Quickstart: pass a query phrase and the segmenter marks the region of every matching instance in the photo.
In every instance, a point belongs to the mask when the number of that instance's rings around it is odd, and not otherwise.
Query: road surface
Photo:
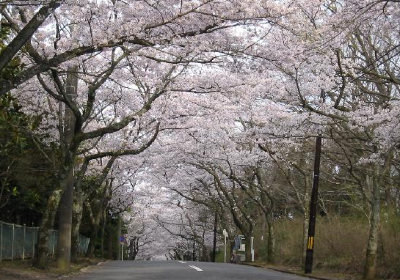
[[[189,262],[167,261],[113,261],[104,263],[98,266],[90,268],[90,269],[71,279],[74,280],[199,280],[203,279],[212,280],[288,280],[305,280],[310,278],[307,278],[298,276],[250,266],[229,264],[217,263]]]

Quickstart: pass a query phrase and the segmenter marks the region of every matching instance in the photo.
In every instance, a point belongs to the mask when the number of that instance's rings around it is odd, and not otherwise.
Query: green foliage
[[[44,200],[52,186],[55,186],[55,176],[54,168],[57,162],[50,162],[48,158],[57,158],[52,156],[57,154],[57,150],[47,145],[43,144],[43,136],[38,136],[36,132],[40,124],[41,120],[41,116],[29,116],[22,111],[22,107],[18,104],[17,100],[9,94],[0,96],[0,186],[2,193],[0,200],[0,205],[3,209],[2,214],[0,218],[6,221],[15,222],[13,216],[19,216],[24,215],[25,211],[38,215],[44,210]],[[30,225],[32,221],[27,221]],[[44,153],[48,154],[47,158]]]
[[[92,189],[94,184],[96,184],[97,179],[98,181],[98,176],[92,175],[88,175],[90,176],[85,176],[83,179],[81,189],[82,187],[83,192],[87,193]]]
[[[24,68],[24,64],[21,61],[21,59],[18,55],[11,60],[8,64],[0,73],[0,80],[13,80],[16,75]],[[6,47],[8,38],[10,37],[10,33],[11,33],[10,27],[6,26],[2,23],[1,25],[0,32],[0,51],[1,51]]]
[[[0,218],[14,223],[12,215],[21,216],[26,211],[40,213],[43,209],[44,201],[51,187],[55,185],[54,167],[56,163],[50,162],[44,154],[51,155],[57,155],[57,149],[43,144],[43,136],[38,136],[36,132],[42,120],[42,116],[30,116],[24,113],[16,98],[12,97],[10,93],[0,97],[0,187],[2,195],[0,197],[0,207],[4,207]],[[17,74],[24,68],[21,58],[17,55],[10,62],[0,73],[0,81],[5,80],[12,81]],[[10,27],[2,23],[0,31],[0,52],[4,49],[9,42],[11,35],[11,31]]]
[[[380,264],[386,268],[381,270],[381,276],[390,279],[390,278],[399,279],[400,277],[400,265],[399,267],[400,259],[400,214],[399,210],[395,207],[389,206],[383,214],[383,219],[379,239],[380,237],[382,245],[379,251],[380,255]]]
[[[56,176],[54,169],[57,162],[50,162],[48,158],[56,158],[51,155],[56,154],[57,150],[43,144],[40,137],[35,137],[35,130],[38,124],[37,118],[28,116],[22,112],[15,100],[8,95],[0,97],[0,156],[2,160],[0,162],[0,187],[3,191],[3,195],[0,198],[0,206],[4,206],[1,211],[0,219],[10,222],[16,222],[14,219],[19,216],[33,216],[38,217],[25,222],[31,225],[36,222],[45,205],[45,200],[52,188],[56,183]],[[47,157],[43,154],[47,153]]]
[[[18,159],[24,155],[27,145],[27,141],[25,129],[29,126],[29,117],[20,111],[21,107],[17,104],[16,100],[8,94],[0,97],[0,156],[2,160],[0,164],[0,186],[3,194],[0,198],[0,206],[5,206],[6,202],[12,197],[18,196],[19,192],[17,186],[14,185],[11,179],[12,169]]]
[[[0,97],[0,155],[3,157],[9,155],[16,154],[20,154],[27,145],[26,138],[26,129],[30,127],[30,119],[28,116],[21,112],[21,107],[17,103],[15,99],[8,94]]]
[[[19,106],[15,98],[14,98],[9,94],[0,96],[0,157],[3,159],[10,159],[11,156],[19,157],[26,146],[27,146],[25,129],[29,126],[30,120],[28,116],[21,112],[21,106]],[[22,70],[23,66],[20,59],[17,55],[0,73],[1,80],[12,80],[15,75]],[[0,32],[0,52],[5,48],[11,32],[10,27],[5,26],[2,22]]]
[[[224,247],[220,247],[218,251],[216,252],[216,256],[215,261],[218,263],[223,263],[224,261]],[[230,259],[228,247],[227,249],[227,261],[228,263]]]

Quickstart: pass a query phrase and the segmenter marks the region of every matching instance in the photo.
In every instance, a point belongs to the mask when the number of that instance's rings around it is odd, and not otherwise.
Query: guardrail
[[[0,262],[3,260],[8,260],[32,258],[35,253],[35,245],[37,241],[38,227],[30,227],[6,223],[0,221]],[[58,230],[51,230],[48,246],[49,254],[54,256],[56,252],[57,246]],[[86,253],[90,240],[91,239],[79,234],[78,247],[78,253],[82,254]]]

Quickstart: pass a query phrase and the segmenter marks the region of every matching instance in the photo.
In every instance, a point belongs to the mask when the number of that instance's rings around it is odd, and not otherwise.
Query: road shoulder
[[[241,265],[246,265],[251,266],[268,269],[280,272],[292,274],[312,279],[325,280],[359,280],[362,278],[357,275],[346,273],[341,273],[323,270],[315,269],[312,274],[305,274],[303,270],[299,267],[292,267],[280,265],[273,265],[265,263],[259,262],[242,262]]]

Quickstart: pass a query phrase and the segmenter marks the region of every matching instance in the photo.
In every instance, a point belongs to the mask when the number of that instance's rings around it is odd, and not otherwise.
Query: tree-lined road
[[[215,263],[166,261],[115,261],[105,263],[99,266],[93,268],[72,279],[75,280],[152,280],[181,280],[185,280],[189,279],[194,280],[206,279],[211,280],[258,280],[262,279],[273,280],[304,280],[308,278],[298,276],[265,269],[241,265]]]
[[[120,241],[129,247],[127,259],[134,260],[165,256],[172,260],[189,259],[210,260],[209,252],[224,236],[231,249],[245,249],[245,262],[252,260],[251,247],[258,259],[277,264],[298,262],[305,254],[311,262],[314,243],[317,249],[315,262],[330,272],[332,263],[340,263],[344,271],[359,271],[363,280],[374,280],[384,275],[400,280],[400,246],[396,229],[400,227],[400,98],[400,0],[308,0],[272,1],[235,0],[144,0],[126,1],[0,0],[0,223],[0,260],[32,257],[34,268],[45,270],[50,268],[49,260],[56,259],[58,273],[67,275],[80,254],[90,260],[95,256],[110,259],[121,254]],[[122,263],[112,262],[72,277],[85,279],[285,279],[298,277],[246,267],[221,264],[165,262]],[[314,231],[316,222],[321,230],[315,240]],[[90,243],[82,243],[81,235],[90,239]],[[308,263],[304,266],[308,272],[312,266]]]

